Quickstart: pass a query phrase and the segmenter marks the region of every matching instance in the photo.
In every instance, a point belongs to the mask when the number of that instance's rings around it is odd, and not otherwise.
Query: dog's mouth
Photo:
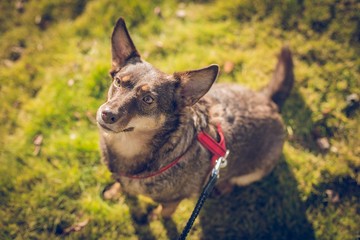
[[[126,132],[130,132],[134,130],[134,127],[130,127],[120,130],[117,131],[117,130],[112,129],[107,126],[103,124],[99,123],[99,124],[101,127],[102,128],[107,131],[110,132],[117,133]]]
[[[130,132],[134,130],[134,127],[130,127],[128,128],[127,128],[121,131],[122,132]]]

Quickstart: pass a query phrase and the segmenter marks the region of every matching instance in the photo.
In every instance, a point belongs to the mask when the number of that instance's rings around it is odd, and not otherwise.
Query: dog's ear
[[[201,97],[207,93],[216,79],[218,75],[219,71],[219,65],[211,65],[205,68],[185,72],[175,73],[174,77],[180,80],[180,94],[186,106],[191,106],[195,104]]]
[[[118,69],[123,67],[130,59],[135,58],[140,58],[140,55],[136,49],[134,44],[127,30],[125,22],[123,18],[119,18],[115,26],[113,31],[111,40],[112,44],[112,65],[113,69]]]

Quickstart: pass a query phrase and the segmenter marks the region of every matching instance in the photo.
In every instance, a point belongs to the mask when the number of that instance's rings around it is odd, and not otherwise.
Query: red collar
[[[203,131],[201,132],[197,135],[197,139],[206,149],[210,151],[213,155],[211,159],[211,165],[212,169],[215,165],[216,161],[219,157],[221,157],[225,156],[226,152],[226,147],[225,140],[222,129],[220,124],[218,124],[217,127],[217,132],[220,138],[220,141],[218,142],[208,134]],[[122,174],[119,176],[126,177],[132,179],[143,179],[153,177],[162,173],[175,165],[181,160],[183,156],[186,152],[184,154],[179,157],[169,164],[161,168],[157,171],[149,174],[147,175],[130,175]]]

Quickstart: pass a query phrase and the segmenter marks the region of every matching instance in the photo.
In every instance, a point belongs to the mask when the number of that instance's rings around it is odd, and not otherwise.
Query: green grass
[[[226,197],[209,199],[194,226],[189,239],[359,239],[360,166],[359,113],[358,109],[348,118],[344,112],[346,96],[352,93],[360,94],[360,52],[359,37],[360,5],[355,1],[298,1],[292,0],[258,1],[243,0],[227,1],[121,1],[63,1],[29,0],[24,3],[24,10],[20,13],[15,7],[17,1],[1,1],[0,7],[0,55],[0,239],[162,239],[175,238],[185,225],[196,200],[190,199],[182,202],[171,220],[146,221],[146,213],[157,205],[145,197],[131,198],[121,195],[117,201],[106,201],[101,198],[102,190],[112,182],[110,174],[100,160],[97,131],[94,116],[99,105],[104,101],[110,80],[108,73],[110,66],[110,34],[117,18],[124,15],[136,46],[145,59],[165,72],[172,72],[200,68],[215,62],[222,67],[229,60],[236,65],[231,73],[221,72],[219,82],[236,82],[257,90],[265,85],[271,76],[276,60],[276,55],[283,44],[289,44],[293,52],[296,81],[294,91],[284,107],[283,114],[288,134],[281,161],[273,173],[262,181],[245,188],[239,188]],[[320,151],[314,140],[319,137],[328,137],[331,147],[327,152]],[[65,233],[69,227],[88,220],[87,225],[76,232]],[[34,138],[43,136],[39,153],[35,153]],[[186,17],[182,19],[175,17],[178,9],[186,10]],[[158,5],[162,11],[162,18],[157,17],[152,11]]]

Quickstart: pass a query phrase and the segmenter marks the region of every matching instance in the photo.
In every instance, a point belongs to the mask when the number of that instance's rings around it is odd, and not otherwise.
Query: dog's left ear
[[[180,94],[183,101],[186,106],[191,106],[195,104],[201,97],[207,93],[216,79],[218,75],[219,71],[219,65],[211,65],[208,67],[196,70],[188,71],[186,72],[174,73],[175,78],[180,79]]]
[[[136,49],[136,48],[130,36],[123,18],[119,18],[115,26],[113,31],[111,40],[112,44],[112,65],[113,69],[118,69],[123,67],[130,59],[135,58],[140,58],[140,55]]]

